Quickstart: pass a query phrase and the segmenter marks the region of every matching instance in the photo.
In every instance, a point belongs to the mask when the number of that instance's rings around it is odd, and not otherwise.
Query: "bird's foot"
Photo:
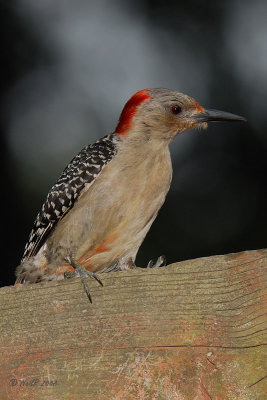
[[[96,274],[91,271],[87,270],[82,266],[75,260],[75,259],[71,258],[68,261],[72,266],[75,270],[74,272],[68,271],[64,272],[64,277],[67,278],[80,277],[84,287],[86,293],[90,302],[92,303],[92,300],[86,278],[89,277],[96,280],[102,287],[104,285],[103,284]]]
[[[147,265],[147,268],[157,268],[166,266],[166,258],[163,254],[162,256],[158,257],[157,261],[154,263],[153,264],[153,260],[150,260]]]

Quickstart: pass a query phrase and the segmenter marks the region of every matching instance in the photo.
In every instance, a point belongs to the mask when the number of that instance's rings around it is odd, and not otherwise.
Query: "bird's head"
[[[245,118],[226,112],[215,110],[208,110],[199,105],[196,100],[184,94],[164,88],[157,88],[155,89],[145,89],[134,94],[125,105],[120,116],[119,122],[116,128],[115,132],[122,137],[135,138],[142,136],[143,139],[148,140],[155,139],[168,142],[174,138],[177,134],[192,128],[206,128],[209,121],[246,121]]]

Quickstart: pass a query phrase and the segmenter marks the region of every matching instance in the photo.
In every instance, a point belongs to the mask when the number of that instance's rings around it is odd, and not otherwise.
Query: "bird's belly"
[[[134,257],[165,199],[167,193],[169,189],[171,178],[171,171],[170,164],[162,165],[158,168],[153,167],[148,163],[138,170],[132,168],[116,173],[117,169],[110,163],[94,183],[81,197],[70,213],[65,216],[63,220],[59,222],[57,228],[48,240],[48,248],[54,249],[52,257],[65,258],[70,255],[75,257],[83,265],[87,268],[95,271],[103,268],[130,254]]]

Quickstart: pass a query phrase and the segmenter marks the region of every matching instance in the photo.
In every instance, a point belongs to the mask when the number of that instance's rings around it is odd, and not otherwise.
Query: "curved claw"
[[[157,268],[166,266],[166,258],[163,254],[162,256],[158,257],[157,261],[154,263],[153,264],[153,260],[150,260],[147,265],[147,268]]]
[[[75,272],[74,273],[66,271],[64,275],[67,278],[75,277],[79,276],[80,277],[84,287],[85,291],[90,302],[92,303],[92,300],[86,278],[89,276],[90,278],[95,279],[103,288],[103,284],[96,274],[91,271],[86,270],[85,268],[78,263],[75,259],[71,258],[70,259],[70,264],[75,268]]]
[[[86,272],[90,272],[92,273],[88,274],[92,279],[95,279],[103,288],[103,283],[102,282],[98,277],[98,276],[90,271],[86,271]]]

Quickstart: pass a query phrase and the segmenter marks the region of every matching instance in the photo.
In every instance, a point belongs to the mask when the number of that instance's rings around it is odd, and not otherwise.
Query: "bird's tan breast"
[[[137,154],[123,149],[103,170],[90,187],[84,192],[70,212],[58,224],[56,229],[51,237],[53,248],[60,246],[66,247],[76,253],[77,258],[89,258],[97,253],[109,250],[114,253],[113,258],[120,257],[122,252],[127,251],[132,247],[140,245],[155,216],[162,205],[170,186],[172,171],[169,149],[166,147],[154,152],[141,152]]]

